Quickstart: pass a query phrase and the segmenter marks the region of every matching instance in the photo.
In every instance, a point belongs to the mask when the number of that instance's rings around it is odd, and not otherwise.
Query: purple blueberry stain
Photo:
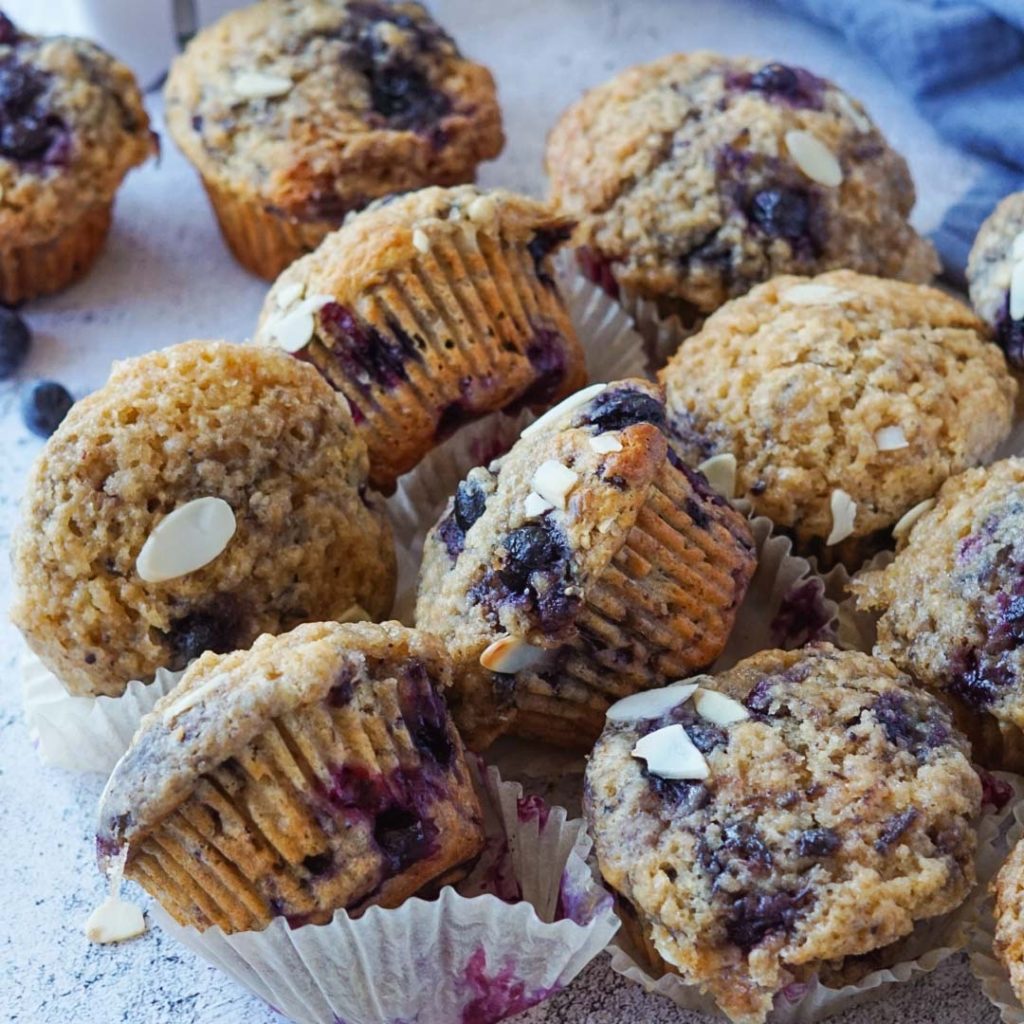
[[[536,328],[525,349],[525,354],[533,372],[533,378],[523,392],[505,406],[505,412],[514,413],[522,409],[550,405],[562,389],[566,373],[566,340],[558,331],[542,327]]]
[[[614,261],[603,256],[594,249],[587,246],[582,246],[576,249],[576,259],[582,273],[586,278],[598,286],[610,297],[616,300],[620,299],[620,287],[613,271]]]
[[[777,611],[770,624],[772,641],[778,648],[793,649],[814,642],[832,639],[833,635],[832,618],[825,602],[824,583],[818,578],[810,578],[795,582],[782,597]]]
[[[350,309],[336,302],[330,302],[321,307],[318,315],[321,340],[342,367],[347,377],[365,390],[375,385],[389,390],[407,380],[406,363],[411,360],[421,361],[421,354],[414,340],[395,322],[389,321],[384,331],[365,321]]]
[[[517,816],[519,821],[523,823],[536,821],[541,832],[546,827],[550,812],[550,807],[540,796],[533,794],[517,798]]]
[[[811,900],[809,889],[795,891],[775,891],[749,893],[738,898],[733,902],[726,924],[726,932],[729,940],[747,954],[769,936],[781,932],[787,933],[792,930],[800,913],[807,907]]]
[[[807,192],[796,188],[776,187],[758,191],[752,196],[747,209],[748,218],[766,235],[794,240],[807,237],[811,220],[811,200]]]
[[[415,745],[422,754],[440,768],[446,770],[452,766],[455,756],[455,746],[444,699],[422,662],[412,661],[406,667],[399,684],[399,703],[406,726]]]
[[[735,89],[759,92],[771,100],[781,102],[794,108],[821,110],[827,82],[805,69],[776,62],[770,62],[753,73],[747,72],[727,75],[727,85]]]
[[[928,700],[926,705],[920,696],[891,688],[880,694],[873,704],[865,708],[882,728],[889,743],[913,754],[918,761],[925,761],[932,750],[943,745],[949,741],[951,734],[949,719],[946,713],[936,702]]]
[[[797,837],[796,844],[797,853],[801,857],[813,858],[817,859],[830,857],[837,851],[841,844],[841,838],[835,830],[827,827],[817,827],[801,831]]]
[[[481,946],[471,956],[464,969],[463,986],[468,996],[461,1015],[461,1024],[493,1024],[506,1018],[522,1012],[549,997],[557,988],[528,989],[525,982],[518,977],[515,963],[505,963],[496,973],[489,973],[486,952]]]
[[[982,805],[991,807],[997,811],[1001,811],[1014,796],[1013,786],[982,768],[975,766],[975,770],[979,777],[982,788]]]
[[[874,849],[880,854],[886,854],[905,834],[921,814],[916,807],[911,807],[891,817],[884,824],[874,844]]]

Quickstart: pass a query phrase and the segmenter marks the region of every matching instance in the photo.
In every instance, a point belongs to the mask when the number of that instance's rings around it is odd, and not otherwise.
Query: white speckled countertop
[[[0,1017],[26,1024],[73,1021],[77,1024],[270,1024],[281,1019],[226,978],[155,931],[121,947],[91,947],[80,931],[86,915],[103,895],[91,846],[93,811],[103,780],[41,767],[22,721],[15,663],[22,645],[6,616],[11,574],[0,573],[0,855]],[[497,74],[508,132],[506,153],[482,172],[482,182],[533,192],[542,191],[541,156],[545,132],[558,112],[585,87],[628,65],[677,49],[710,48],[732,53],[749,53],[805,64],[835,79],[863,99],[896,146],[908,155],[919,188],[918,226],[928,231],[976,177],[977,167],[941,143],[881,74],[825,33],[779,13],[765,0],[432,0],[431,7],[468,53],[490,65]],[[245,338],[253,324],[266,286],[236,267],[224,249],[197,182],[168,139],[161,162],[133,175],[119,196],[116,225],[105,254],[90,278],[66,293],[26,310],[37,340],[21,379],[52,375],[81,395],[104,381],[112,359],[195,337]],[[835,1019],[849,1024],[995,1024],[998,1018],[959,959],[918,983],[891,989],[882,1001]],[[601,957],[567,990],[518,1019],[535,1024],[608,1024],[629,1019],[658,1024],[701,1020],[613,975]],[[6,549],[24,476],[40,445],[20,424],[14,384],[0,384],[0,544]],[[38,15],[48,4],[25,0],[19,6]]]

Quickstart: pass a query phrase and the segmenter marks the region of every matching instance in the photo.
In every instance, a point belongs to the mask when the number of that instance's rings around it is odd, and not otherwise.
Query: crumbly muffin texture
[[[254,339],[260,344],[282,344],[321,370],[332,386],[346,397],[356,423],[369,448],[373,484],[386,492],[393,489],[395,480],[460,425],[496,410],[543,409],[580,386],[586,379],[584,355],[554,280],[551,255],[568,237],[570,224],[541,203],[503,190],[481,191],[471,185],[448,189],[431,188],[381,201],[353,216],[314,251],[283,271],[267,296]],[[300,319],[306,332],[293,341],[292,327]]]
[[[6,244],[29,245],[47,241],[91,209],[108,205],[125,175],[155,152],[156,144],[137,84],[130,70],[92,42],[70,37],[41,38],[21,32],[0,12],[0,208],[0,235]]]
[[[759,282],[783,273],[811,274],[839,267],[926,283],[939,268],[935,252],[906,222],[916,197],[905,160],[892,149],[859,104],[829,82],[801,68],[703,52],[672,55],[626,71],[588,93],[564,114],[549,137],[546,162],[554,200],[579,223],[575,236],[586,272],[614,292],[619,285],[660,302],[663,312],[678,313],[688,325]]]
[[[394,623],[312,623],[278,637],[262,636],[249,651],[203,655],[143,720],[129,750],[115,768],[101,800],[97,847],[100,864],[107,870],[127,851],[125,874],[149,888],[180,922],[203,929],[213,924],[235,931],[265,926],[274,916],[286,916],[292,925],[328,920],[339,907],[355,914],[371,904],[392,906],[478,853],[482,845],[481,813],[458,738],[445,709],[443,692],[450,682],[450,664],[438,641]]]
[[[344,404],[311,368],[275,350],[196,340],[114,365],[108,384],[76,404],[43,450],[30,475],[14,547],[15,602],[11,615],[36,653],[73,694],[119,695],[129,680],[150,678],[158,667],[180,669],[205,650],[226,651],[249,645],[262,632],[282,632],[304,621],[342,618],[356,611],[379,617],[389,610],[395,583],[395,557],[389,527],[374,498],[366,492],[367,458]],[[136,558],[157,524],[175,510],[203,496],[224,499],[234,512],[236,531],[222,552],[204,567],[161,583],[146,582],[139,574]]]
[[[1011,315],[1011,289],[1015,269],[1024,263],[1024,191],[1006,196],[981,226],[971,249],[967,269],[967,277],[972,305],[978,314],[992,329],[1011,366],[1017,370],[1024,370],[1024,311],[1015,318]],[[1020,298],[1024,302],[1024,268],[1018,274]]]
[[[268,0],[231,12],[196,36],[172,67],[166,90],[168,128],[202,176],[295,220],[340,222],[344,214],[378,196],[431,184],[453,184],[473,179],[477,163],[497,156],[503,145],[500,112],[490,71],[462,57],[454,43],[419,3],[370,0]]]
[[[996,956],[1007,970],[1013,990],[1019,1000],[1024,1003],[1024,840],[1018,840],[992,885],[995,902],[994,908],[995,932],[993,947]]]
[[[416,609],[416,625],[442,637],[454,661],[453,714],[469,746],[480,748],[508,729],[564,746],[588,748],[600,731],[605,707],[623,695],[693,673],[714,661],[724,646],[757,561],[747,521],[678,460],[663,435],[664,407],[660,390],[648,381],[627,380],[569,399],[536,429],[529,429],[505,457],[471,471],[426,539]],[[512,663],[494,655],[496,645],[513,649]]]
[[[998,348],[986,340],[983,325],[968,307],[938,290],[837,270],[811,279],[780,276],[724,306],[684,343],[662,373],[671,424],[683,449],[695,463],[714,454],[731,453],[737,459],[736,494],[750,501],[755,511],[793,533],[805,550],[862,541],[891,528],[910,509],[933,494],[948,476],[989,459],[1010,430],[1017,387]],[[853,501],[852,524],[840,521]]]
[[[762,651],[719,676],[700,678],[699,683],[740,703],[741,720],[722,725],[698,711],[692,699],[651,716],[609,722],[588,763],[584,800],[599,865],[607,883],[631,904],[658,954],[687,981],[709,991],[733,1022],[764,1022],[776,993],[789,983],[810,980],[823,967],[886,945],[910,933],[916,921],[950,911],[961,903],[974,884],[975,817],[980,813],[981,785],[969,762],[969,745],[953,728],[943,705],[886,661],[822,644],[794,652]],[[661,777],[633,752],[638,741],[671,726],[681,726],[707,765],[706,779]]]
[[[1024,725],[1024,459],[1012,458],[954,476],[940,489],[935,507],[919,518],[890,566],[858,576],[852,584],[860,608],[879,612],[877,651],[952,702],[960,714],[961,724],[973,739],[976,757],[988,766],[1019,770],[1024,761],[1019,733]]]

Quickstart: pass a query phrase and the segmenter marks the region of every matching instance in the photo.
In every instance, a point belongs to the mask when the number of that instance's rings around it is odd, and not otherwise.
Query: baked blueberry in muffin
[[[127,173],[154,153],[156,145],[136,82],[129,69],[91,41],[69,37],[38,37],[22,32],[0,12],[0,301],[12,304],[62,289],[86,273],[99,254],[110,224],[115,193]]]
[[[254,340],[283,348],[316,366],[348,403],[356,428],[369,446],[372,484],[386,493],[436,445],[463,424],[494,411],[543,410],[585,382],[583,352],[554,279],[552,255],[568,236],[570,224],[541,203],[503,190],[485,191],[462,185],[451,189],[431,188],[381,201],[350,218],[312,253],[293,264],[277,279],[265,302]]]
[[[367,489],[367,454],[342,401],[311,367],[271,349],[197,340],[116,364],[106,385],[73,406],[36,461],[28,482],[13,554],[16,592],[12,615],[31,648],[73,694],[119,696],[132,679],[148,681],[159,668],[182,669],[205,650],[224,652],[248,646],[263,632],[280,633],[309,620],[381,617],[389,611],[395,584],[395,556],[390,530],[376,498]]]
[[[761,652],[722,674],[631,696],[608,708],[606,727],[587,765],[584,805],[602,875],[622,900],[625,933],[655,974],[675,970],[684,981],[709,991],[729,1019],[746,1024],[765,1022],[776,994],[789,984],[811,981],[821,971],[841,972],[843,960],[883,948],[913,931],[915,923],[957,908],[974,886],[975,823],[983,789],[969,761],[969,746],[940,702],[884,660],[822,644],[800,650]]]
[[[312,248],[351,211],[382,195],[429,186],[473,181],[478,163],[497,156],[503,145],[501,118],[489,70],[463,57],[452,39],[419,3],[376,0],[265,0],[228,14],[198,34],[172,68],[166,88],[168,125],[173,137],[200,174],[228,244],[243,266],[269,279]]]
[[[233,932],[262,929],[275,917],[285,917],[292,927],[329,921],[338,909],[355,916],[370,906],[394,907],[425,887],[458,876],[483,847],[481,814],[458,736],[447,714],[443,693],[450,681],[450,665],[438,641],[397,625],[313,623],[277,637],[262,636],[249,651],[202,657],[144,719],[132,744],[114,770],[101,801],[97,848],[104,869],[125,857],[124,876],[141,884],[180,924]]]
[[[665,410],[660,390],[648,381],[629,380],[583,389],[529,428],[506,456],[469,472],[426,541],[416,609],[416,625],[442,637],[454,663],[453,714],[468,745],[478,749],[506,731],[571,748],[588,748],[600,731],[606,706],[620,697],[691,674],[711,664],[722,652],[755,567],[754,543],[746,520],[676,456],[663,433]]]
[[[907,223],[915,192],[905,161],[893,150],[859,103],[830,82],[802,68],[703,52],[671,55],[625,71],[587,93],[565,112],[549,137],[546,159],[553,199],[578,224],[574,237],[585,273],[616,295],[620,288],[657,302],[662,314],[676,314],[690,330],[728,299],[741,295],[757,283],[780,274],[810,275],[839,267],[926,283],[939,267],[933,249]]]

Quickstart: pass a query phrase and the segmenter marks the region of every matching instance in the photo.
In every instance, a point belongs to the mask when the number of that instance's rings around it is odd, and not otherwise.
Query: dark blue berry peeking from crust
[[[822,110],[827,82],[805,69],[772,61],[754,72],[734,73],[727,76],[727,84],[734,89],[759,92],[769,99],[796,108]]]
[[[800,913],[812,899],[807,889],[794,892],[763,892],[753,893],[737,898],[734,902],[725,928],[729,941],[747,953],[770,935],[779,932],[791,932]]]
[[[58,165],[66,162],[69,148],[69,135],[64,121],[49,108],[45,97],[51,78],[46,72],[19,61],[12,55],[0,61],[0,156],[24,163],[38,163],[44,165]]]
[[[994,329],[996,342],[1002,349],[1010,365],[1016,369],[1024,369],[1024,320],[1013,320],[1009,313],[1009,294],[1006,299],[996,318]]]
[[[750,201],[747,212],[749,219],[766,234],[773,237],[781,237],[792,240],[808,236],[811,213],[811,201],[807,192],[799,189],[782,187],[761,190],[754,194]]]
[[[896,690],[886,690],[868,709],[884,731],[889,742],[896,746],[910,751],[920,761],[925,760],[931,750],[948,742],[950,738],[950,726],[945,712],[932,701],[925,705],[915,696]]]
[[[23,394],[21,406],[23,420],[30,431],[38,436],[46,438],[53,434],[72,407],[74,400],[67,388],[55,381],[38,381],[29,387]]]
[[[0,307],[0,380],[5,380],[14,374],[24,362],[31,344],[31,332],[25,320],[15,312],[4,307]]]
[[[527,248],[532,260],[536,276],[548,287],[554,287],[554,281],[547,269],[546,262],[551,253],[568,240],[572,232],[571,226],[565,225],[561,225],[552,228],[538,229],[528,244]]]
[[[487,497],[479,482],[471,478],[460,482],[453,500],[452,509],[438,525],[437,532],[451,559],[457,558],[464,548],[465,534],[480,517],[485,509]]]
[[[422,359],[415,341],[396,323],[390,321],[385,332],[368,323],[347,307],[335,302],[329,302],[319,310],[320,339],[342,366],[348,378],[367,389],[374,385],[391,389],[407,379],[406,361]]]
[[[608,387],[597,395],[588,405],[578,418],[583,424],[593,425],[600,432],[619,430],[641,423],[650,423],[660,428],[665,424],[665,411],[663,403],[648,393],[627,388]]]
[[[228,653],[238,648],[245,634],[244,623],[244,610],[236,598],[228,594],[221,594],[202,608],[194,611],[173,623],[166,639],[172,651],[170,669],[179,670],[206,651],[217,653]]]

